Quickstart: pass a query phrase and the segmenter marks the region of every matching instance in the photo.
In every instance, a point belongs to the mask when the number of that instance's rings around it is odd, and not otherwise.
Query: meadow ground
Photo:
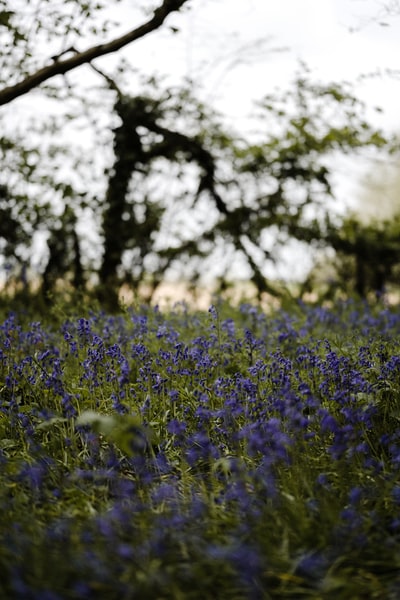
[[[0,598],[36,600],[89,599],[131,600],[220,599],[397,599],[400,595],[400,316],[398,307],[374,306],[348,301],[330,309],[298,303],[268,314],[247,303],[235,308],[218,302],[207,311],[191,312],[182,304],[169,311],[142,306],[111,316],[99,310],[58,310],[35,320],[23,311],[4,313],[0,325]]]

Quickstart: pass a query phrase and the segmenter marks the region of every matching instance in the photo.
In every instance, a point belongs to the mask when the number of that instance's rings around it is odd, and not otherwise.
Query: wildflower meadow
[[[0,598],[31,600],[97,599],[124,600],[291,599],[398,599],[400,593],[400,309],[347,301],[331,309],[297,303],[268,315],[249,303],[235,308],[218,301],[206,312],[195,312],[180,304],[166,312],[150,307],[125,308],[115,317],[98,310],[50,314],[38,322],[22,311],[3,313],[0,330]]]

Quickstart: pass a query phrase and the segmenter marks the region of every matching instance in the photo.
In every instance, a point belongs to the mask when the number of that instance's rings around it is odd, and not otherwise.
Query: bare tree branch
[[[7,104],[37,87],[42,83],[52,78],[57,75],[61,75],[102,56],[115,52],[127,45],[145,36],[160,27],[171,12],[178,11],[189,0],[164,0],[162,4],[155,10],[151,19],[142,25],[134,29],[120,37],[103,44],[94,46],[82,52],[78,52],[72,56],[63,60],[55,59],[53,63],[40,69],[15,85],[9,86],[0,91],[0,106]]]

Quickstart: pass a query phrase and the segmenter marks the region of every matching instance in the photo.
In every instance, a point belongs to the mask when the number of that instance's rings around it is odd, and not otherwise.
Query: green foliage
[[[328,239],[332,246],[337,251],[340,262],[340,257],[346,257],[352,260],[349,272],[343,277],[359,296],[365,297],[368,291],[373,291],[379,294],[383,294],[390,284],[397,284],[398,280],[400,261],[400,216],[396,215],[389,221],[373,221],[365,225],[354,219],[349,218],[344,221],[340,229],[331,229],[328,234]]]
[[[105,14],[109,3],[100,0],[71,0],[61,3],[55,3],[51,0],[42,0],[38,6],[33,2],[21,0],[1,0],[0,7],[0,39],[2,50],[0,57],[0,84],[7,86],[18,82],[25,76],[44,66],[44,57],[50,60],[49,48],[54,60],[65,52],[72,48],[80,48],[83,41],[96,39],[100,42],[105,39],[111,28],[115,25]],[[114,0],[116,4],[120,1]]]
[[[102,435],[106,441],[114,444],[125,455],[130,457],[139,452],[144,452],[142,451],[150,446],[152,437],[150,429],[144,427],[139,417],[134,415],[103,415],[91,410],[82,412],[76,422],[77,426],[88,425],[98,434]]]

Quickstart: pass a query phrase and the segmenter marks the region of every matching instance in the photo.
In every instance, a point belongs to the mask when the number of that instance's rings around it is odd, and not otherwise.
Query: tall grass
[[[144,306],[112,317],[97,310],[79,314],[63,311],[37,322],[9,312],[0,327],[0,598],[47,600],[70,599],[267,599],[271,598],[366,599],[400,597],[400,349],[400,315],[398,310],[346,302],[333,310],[297,304],[268,316],[248,304],[235,309],[226,305],[212,306],[207,313],[190,313],[182,304],[167,314]]]

